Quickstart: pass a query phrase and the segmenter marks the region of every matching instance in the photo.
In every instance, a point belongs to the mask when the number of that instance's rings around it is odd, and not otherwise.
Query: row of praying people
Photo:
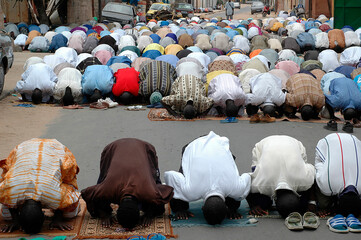
[[[361,214],[360,183],[359,185],[361,141],[356,137],[346,133],[332,133],[319,140],[315,149],[316,153],[314,166],[307,161],[306,149],[301,142],[292,137],[284,135],[275,135],[269,136],[256,143],[252,151],[252,159],[249,159],[249,169],[238,169],[237,162],[248,160],[241,157],[237,158],[231,153],[229,139],[212,131],[191,141],[183,147],[179,170],[165,172],[162,182],[156,149],[153,145],[140,139],[130,138],[119,139],[107,145],[101,154],[100,163],[100,173],[95,185],[79,190],[77,182],[79,167],[72,152],[57,140],[35,138],[21,143],[12,150],[8,157],[0,162],[3,171],[0,187],[1,216],[13,222],[1,228],[2,232],[10,232],[20,228],[27,233],[34,234],[40,232],[44,221],[43,207],[55,212],[49,227],[65,230],[73,229],[65,220],[74,217],[80,212],[80,198],[85,199],[87,211],[95,218],[100,218],[104,227],[110,227],[114,222],[112,203],[118,205],[115,219],[124,229],[132,229],[138,225],[149,226],[155,217],[165,213],[165,204],[170,203],[175,219],[185,221],[193,215],[189,210],[189,202],[203,200],[202,212],[208,224],[221,224],[224,219],[237,219],[242,217],[238,211],[241,201],[248,201],[251,215],[266,215],[273,204],[281,216],[287,219],[293,213],[326,216],[333,213],[353,221],[352,229],[361,231],[361,223],[355,218]],[[333,228],[341,230],[342,226],[330,222]]]

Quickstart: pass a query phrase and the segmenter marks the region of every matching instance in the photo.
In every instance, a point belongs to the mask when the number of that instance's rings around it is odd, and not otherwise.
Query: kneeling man
[[[243,174],[240,176],[233,156],[229,148],[229,142],[228,138],[220,136],[211,131],[208,135],[200,137],[196,139],[183,148],[181,167],[179,172],[173,171],[169,171],[165,173],[165,177],[166,183],[174,188],[174,197],[171,201],[171,207],[177,219],[186,219],[192,215],[188,210],[189,206],[189,202],[202,199],[205,201],[202,210],[207,223],[212,225],[221,223],[227,215],[230,219],[242,217],[236,212],[240,205],[240,201],[248,195],[250,189],[251,179],[249,174]]]

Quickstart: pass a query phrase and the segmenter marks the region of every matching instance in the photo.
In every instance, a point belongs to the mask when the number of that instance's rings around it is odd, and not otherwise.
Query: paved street
[[[121,106],[114,109],[104,110],[93,110],[88,108],[77,110],[66,110],[49,106],[38,106],[29,110],[32,115],[38,116],[43,120],[48,119],[48,125],[43,124],[38,132],[34,129],[33,137],[55,138],[68,147],[74,154],[80,167],[80,172],[78,176],[79,189],[95,184],[98,176],[100,155],[105,145],[119,138],[130,137],[139,138],[151,142],[157,149],[162,176],[164,171],[179,169],[182,146],[195,138],[212,130],[218,134],[229,137],[233,154],[237,157],[236,161],[241,173],[249,171],[251,163],[251,152],[254,145],[264,137],[275,134],[285,134],[294,137],[303,142],[307,150],[309,162],[314,163],[314,151],[317,141],[331,132],[323,129],[323,124],[313,123],[279,122],[268,124],[251,124],[247,121],[241,121],[231,124],[221,124],[217,121],[204,121],[184,122],[180,121],[154,122],[147,119],[148,111],[133,112],[124,110]],[[340,239],[341,236],[328,230],[325,221],[321,220],[321,226],[315,231],[292,232],[287,229],[281,219],[260,219],[256,227],[229,228],[211,227],[174,228],[175,233],[179,235],[179,240],[188,239],[276,239],[282,238],[298,240],[310,238],[315,239],[319,238],[326,239]],[[21,73],[19,69],[15,72],[15,66],[7,77],[7,89],[14,87]],[[22,66],[27,56],[31,57],[32,53],[20,53],[16,65]],[[20,135],[27,131],[18,123],[18,127],[14,127],[14,135]],[[21,111],[26,111],[19,108],[18,116],[26,123],[27,119],[31,119],[31,115],[23,116]],[[350,233],[342,236],[343,239],[355,239],[360,237],[356,234]],[[11,119],[0,117],[1,125],[11,125]],[[13,136],[9,134],[6,140],[2,139],[1,145],[6,145],[7,141],[11,141]],[[44,107],[50,109],[48,118],[47,113],[41,115],[37,115],[39,111],[44,111]],[[9,106],[0,110],[0,116],[6,116]],[[354,135],[361,139],[361,129],[355,129]],[[10,96],[0,101],[5,107]],[[8,153],[1,152],[5,158]]]

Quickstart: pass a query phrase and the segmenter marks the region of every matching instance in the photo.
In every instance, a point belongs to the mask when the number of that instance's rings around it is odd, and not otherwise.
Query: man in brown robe
[[[137,225],[140,219],[140,209],[145,213],[142,219],[142,225],[149,226],[153,218],[164,213],[164,204],[168,203],[173,196],[173,188],[162,184],[160,180],[160,175],[158,167],[158,160],[154,146],[141,140],[132,138],[123,138],[115,141],[106,146],[101,154],[100,173],[97,185],[92,186],[85,189],[81,192],[83,198],[86,202],[88,210],[93,217],[101,218],[103,226],[108,227],[112,224],[112,209],[109,204],[114,203],[119,205],[117,212],[117,220],[124,228],[131,229]]]

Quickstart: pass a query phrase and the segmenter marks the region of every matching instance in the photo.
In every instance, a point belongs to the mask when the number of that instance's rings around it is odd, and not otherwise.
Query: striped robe
[[[139,94],[145,97],[149,97],[154,91],[159,90],[163,97],[169,95],[171,90],[172,83],[173,83],[177,76],[176,72],[174,67],[168,63],[161,61],[151,61],[141,68],[139,77],[140,81]]]
[[[353,135],[344,133],[332,133],[319,141],[316,147],[315,163],[316,173],[316,182],[322,193],[327,196],[332,196],[340,194],[347,186],[353,185],[360,194],[361,192],[361,170],[361,141]]]
[[[64,217],[70,218],[75,217],[80,210],[80,206],[79,201],[80,193],[78,189],[76,176],[79,171],[74,155],[70,151],[70,150],[55,139],[37,139],[35,138],[24,142],[13,149],[7,159],[0,161],[0,166],[3,171],[0,182],[0,193],[1,213],[5,219],[12,219],[7,208],[14,208],[21,204],[26,200],[30,199],[41,202],[43,207],[55,210],[58,209],[63,211]]]

